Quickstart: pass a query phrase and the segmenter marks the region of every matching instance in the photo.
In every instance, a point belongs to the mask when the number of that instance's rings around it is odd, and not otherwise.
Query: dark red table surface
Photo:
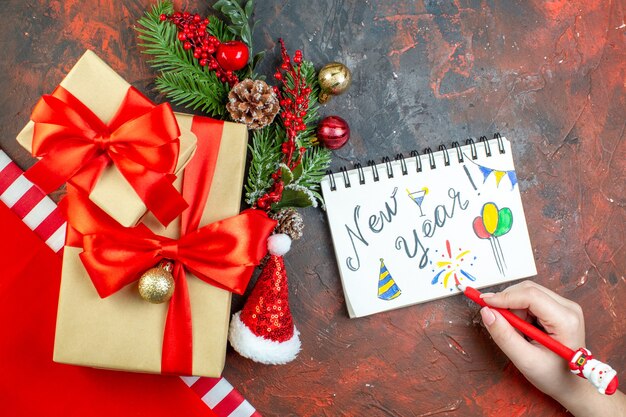
[[[467,138],[500,132],[512,140],[516,167],[538,271],[534,280],[581,304],[585,312],[588,347],[618,369],[620,379],[626,382],[626,288],[624,275],[626,268],[626,142],[626,44],[625,3],[618,1],[392,1],[259,1],[256,8],[255,45],[271,50],[262,70],[269,75],[277,60],[276,38],[283,37],[291,51],[299,48],[319,67],[334,59],[349,65],[355,78],[350,91],[321,108],[322,115],[338,114],[349,121],[352,131],[351,141],[334,155],[333,168]],[[296,361],[283,367],[264,366],[248,361],[229,349],[224,374],[265,416],[565,416],[564,408],[531,387],[496,347],[480,323],[477,306],[458,296],[360,319],[348,319],[325,214],[320,209],[307,209],[305,237],[296,243],[286,258],[291,288],[291,303],[304,348]],[[14,140],[40,95],[51,91],[87,48],[93,49],[126,79],[155,100],[162,100],[153,89],[154,73],[139,52],[132,25],[151,3],[147,0],[100,1],[92,0],[2,0],[3,23],[0,27],[0,91],[0,146],[25,169],[35,161]],[[207,1],[179,1],[176,6],[207,13]],[[242,300],[236,298],[233,309],[240,308]]]

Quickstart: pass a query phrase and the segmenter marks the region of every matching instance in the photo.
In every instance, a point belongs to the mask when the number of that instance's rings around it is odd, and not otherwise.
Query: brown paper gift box
[[[139,297],[136,282],[125,287],[118,292],[104,299],[100,298],[79,257],[82,248],[65,246],[64,251],[53,361],[84,366],[141,372],[160,373],[163,335],[168,304],[150,304]],[[193,375],[218,377],[224,368],[230,310],[231,293],[208,284],[187,272],[187,277],[192,315],[193,341]],[[225,122],[217,162],[209,196],[203,212],[201,226],[235,215],[239,213],[247,145],[247,131],[244,125]],[[155,233],[174,238],[179,238],[180,217],[165,228],[149,212],[142,221]],[[180,174],[175,186],[180,190],[182,182]]]
[[[104,122],[110,121],[117,111],[128,90],[131,86],[93,52],[88,50],[74,66],[60,84],[64,88],[81,101]],[[146,207],[130,185],[114,165],[110,165],[102,174],[89,196],[90,200],[122,225],[126,227],[134,226],[146,212]],[[190,131],[192,116],[183,114],[175,114],[181,132],[180,141],[180,151],[175,174],[179,173],[191,158],[196,147],[196,136]],[[34,123],[30,121],[17,137],[17,141],[30,152],[32,141]]]

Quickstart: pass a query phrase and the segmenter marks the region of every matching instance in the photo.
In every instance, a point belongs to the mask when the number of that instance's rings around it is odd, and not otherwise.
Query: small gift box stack
[[[247,145],[246,126],[203,117],[174,113],[167,104],[155,105],[133,88],[92,52],[88,50],[52,94],[43,97],[35,107],[29,123],[18,136],[18,141],[40,159],[25,175],[47,193],[66,183],[67,193],[61,204],[68,219],[53,357],[56,362],[103,368],[142,372],[218,377],[224,366],[230,309],[231,292],[243,293],[254,268],[266,253],[266,241],[276,223],[258,210],[239,211]]]

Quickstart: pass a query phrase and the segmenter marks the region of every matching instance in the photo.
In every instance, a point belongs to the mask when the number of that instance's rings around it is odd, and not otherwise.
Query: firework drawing
[[[441,281],[444,288],[452,290],[459,283],[465,279],[472,281],[476,281],[476,278],[464,269],[465,265],[469,262],[471,267],[476,257],[470,256],[470,250],[466,250],[458,249],[459,253],[453,257],[451,248],[450,241],[446,239],[446,252],[442,253],[442,260],[436,261],[436,266],[440,269],[433,278],[431,284],[434,285]],[[453,278],[453,283],[451,283],[451,278]]]

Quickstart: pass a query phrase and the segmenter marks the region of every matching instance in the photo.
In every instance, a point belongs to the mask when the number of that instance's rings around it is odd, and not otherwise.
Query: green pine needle
[[[319,184],[330,164],[332,155],[330,150],[319,146],[315,146],[307,149],[303,156],[302,162],[303,169],[302,174],[298,180],[295,183],[314,191],[319,190]]]
[[[318,199],[323,206],[323,201],[322,197],[319,193],[319,184],[321,180],[326,173],[331,161],[331,151],[318,145],[315,131],[319,117],[318,113],[319,107],[317,102],[320,89],[316,71],[312,62],[308,61],[303,61],[301,65],[301,75],[304,79],[311,92],[309,99],[309,105],[303,121],[307,128],[299,134],[296,140],[297,146],[306,148],[301,164],[303,169],[302,174],[295,184],[305,187],[310,190],[314,197]],[[293,87],[293,80],[288,77],[288,81]]]
[[[311,88],[311,93],[309,99],[309,105],[306,114],[303,119],[304,124],[307,126],[305,130],[300,132],[295,140],[298,147],[304,147],[308,148],[315,145],[315,128],[319,118],[318,113],[319,107],[317,102],[320,89],[315,69],[312,62],[308,61],[303,61],[300,68],[301,72],[301,76],[304,80],[306,85]],[[285,73],[288,88],[294,88],[294,80],[290,73]],[[283,90],[284,96],[294,99],[293,95]]]
[[[209,17],[209,24],[207,27],[208,31],[211,35],[216,37],[220,42],[225,42],[234,40],[236,37],[225,23],[221,20],[214,16]]]
[[[136,29],[140,41],[139,46],[143,48],[143,53],[152,56],[148,61],[151,66],[160,72],[155,83],[158,89],[174,102],[193,109],[201,109],[211,115],[216,116],[222,116],[226,114],[225,106],[227,102],[228,86],[224,84],[211,72],[205,67],[199,66],[193,56],[193,52],[184,50],[182,43],[178,41],[176,26],[170,22],[162,22],[160,18],[161,14],[170,14],[174,12],[173,5],[170,0],[160,0],[138,20]],[[212,16],[209,31],[221,40],[229,38],[223,22]]]
[[[173,101],[186,107],[194,110],[199,109],[204,112],[214,115],[223,116],[227,113],[224,104],[227,100],[228,92],[229,92],[228,85],[221,83],[213,73],[206,74],[206,76],[201,78],[195,76],[184,72],[165,72],[156,78],[156,85],[159,90],[165,94]]]
[[[249,170],[247,180],[245,187],[245,199],[247,203],[251,205],[255,204],[258,199],[268,191],[272,184],[271,174],[276,171],[282,158],[282,154],[280,150],[281,142],[277,140],[278,135],[276,123],[262,129],[254,131],[251,144],[249,145],[249,149],[252,156],[252,161]]]

